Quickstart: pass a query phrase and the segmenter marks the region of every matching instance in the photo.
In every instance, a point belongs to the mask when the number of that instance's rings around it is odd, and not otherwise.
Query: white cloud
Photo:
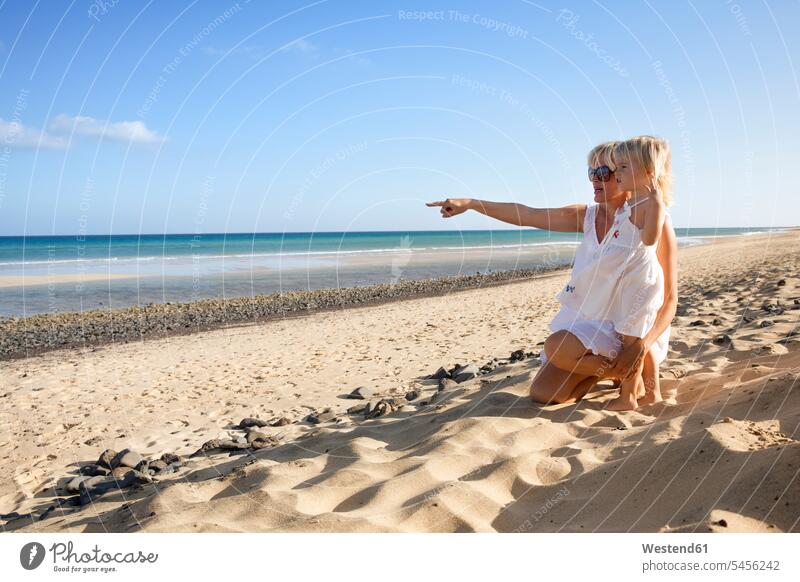
[[[203,49],[206,54],[212,56],[223,56],[229,54],[242,56],[250,58],[254,60],[259,60],[265,57],[268,53],[264,47],[256,45],[244,45],[233,49],[224,49],[213,46],[208,46]]]
[[[317,51],[319,50],[319,46],[303,38],[298,38],[298,39],[281,48],[281,51],[295,51],[307,55],[312,56],[316,55]]]
[[[43,148],[48,149],[63,149],[67,147],[67,140],[63,137],[51,135],[44,131],[38,129],[25,126],[18,122],[8,121],[0,118],[0,147],[7,146],[12,148],[29,149]]]
[[[267,57],[275,49],[261,45],[243,45],[232,49],[226,49],[213,46],[204,47],[204,52],[208,55],[218,57],[226,55],[236,55],[241,56],[255,60],[261,60]],[[278,52],[292,52],[301,54],[310,57],[317,57],[319,54],[320,46],[305,39],[297,39],[280,48]]]
[[[53,119],[48,127],[50,132],[59,133],[73,133],[79,135],[85,135],[103,138],[116,141],[126,141],[149,144],[160,143],[164,141],[164,137],[146,127],[142,121],[128,121],[114,122],[99,120],[86,116],[78,116],[74,117],[62,114]]]

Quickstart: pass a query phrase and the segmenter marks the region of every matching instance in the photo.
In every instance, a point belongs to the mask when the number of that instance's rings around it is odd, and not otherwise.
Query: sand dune
[[[797,316],[800,311],[800,235],[793,233],[744,237],[681,250],[680,305],[669,356],[661,371],[664,402],[632,412],[609,412],[602,408],[615,394],[602,383],[578,405],[534,406],[527,400],[528,385],[540,362],[536,357],[502,364],[491,372],[443,390],[421,378],[440,367],[468,361],[480,364],[518,349],[537,350],[556,305],[552,297],[567,275],[335,313],[320,313],[305,318],[85,351],[57,352],[4,364],[2,423],[8,432],[0,449],[0,469],[4,474],[0,511],[34,515],[5,521],[5,531],[572,531],[800,531],[800,432],[800,394],[796,385],[800,364]],[[130,447],[150,457],[170,450],[187,456],[208,439],[238,434],[233,427],[246,415],[268,420],[285,416],[291,424],[258,429],[278,440],[276,447],[196,456],[177,473],[136,488],[107,493],[87,506],[57,509],[38,519],[70,472],[108,448]],[[421,396],[383,417],[365,420],[344,411],[358,402],[341,397],[360,385],[377,388],[390,398],[417,388]],[[313,425],[303,420],[310,411],[330,407],[338,419]]]

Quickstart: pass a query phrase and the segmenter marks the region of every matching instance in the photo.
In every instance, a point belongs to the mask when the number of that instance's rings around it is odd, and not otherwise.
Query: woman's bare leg
[[[539,370],[530,387],[530,396],[533,401],[543,404],[576,402],[585,396],[598,381],[604,377],[612,369],[611,360],[592,354],[577,337],[568,332],[562,331],[553,334],[547,338],[544,348],[548,361]]]
[[[612,361],[605,357],[594,354],[584,346],[578,337],[567,331],[559,331],[550,335],[544,343],[544,351],[549,361],[558,368],[576,374],[584,376],[595,376],[603,379],[612,368]]]
[[[548,361],[539,369],[530,386],[530,396],[533,402],[540,404],[558,404],[575,402],[581,399],[600,379],[595,376],[587,376],[560,369]]]
[[[652,350],[648,350],[644,360],[642,375],[645,391],[643,396],[638,399],[638,405],[643,406],[660,402],[663,400],[660,390],[659,369],[659,365],[656,361]]]
[[[643,387],[642,373],[643,363],[641,363],[636,369],[632,370],[630,374],[622,380],[620,388],[620,396],[610,402],[606,407],[609,410],[621,411],[624,410],[633,410],[637,408],[637,398],[640,387]],[[640,339],[633,336],[620,335],[623,345],[623,350],[636,340]]]

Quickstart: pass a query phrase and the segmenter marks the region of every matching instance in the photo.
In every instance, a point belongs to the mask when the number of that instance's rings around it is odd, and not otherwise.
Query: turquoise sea
[[[580,235],[557,233],[535,229],[505,230],[194,234],[0,237],[0,315],[19,316],[58,311],[73,311],[160,302],[179,302],[215,297],[235,297],[299,289],[354,286],[422,278],[511,269],[569,265]],[[707,237],[744,235],[778,229],[758,228],[678,229],[680,244],[699,244]]]

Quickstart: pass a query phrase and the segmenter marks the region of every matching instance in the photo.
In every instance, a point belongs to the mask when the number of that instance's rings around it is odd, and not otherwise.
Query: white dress
[[[615,359],[622,347],[620,334],[642,337],[651,329],[664,298],[664,275],[656,254],[656,245],[644,245],[641,240],[640,231],[629,219],[631,207],[627,202],[616,213],[614,222],[603,240],[598,243],[595,225],[595,217],[599,205],[587,206],[583,230],[584,238],[576,252],[570,282],[556,295],[562,306],[549,326],[552,332],[564,330],[571,332],[593,353]],[[661,363],[666,358],[670,331],[668,327],[652,346],[657,362]],[[547,360],[542,351],[542,363]]]

